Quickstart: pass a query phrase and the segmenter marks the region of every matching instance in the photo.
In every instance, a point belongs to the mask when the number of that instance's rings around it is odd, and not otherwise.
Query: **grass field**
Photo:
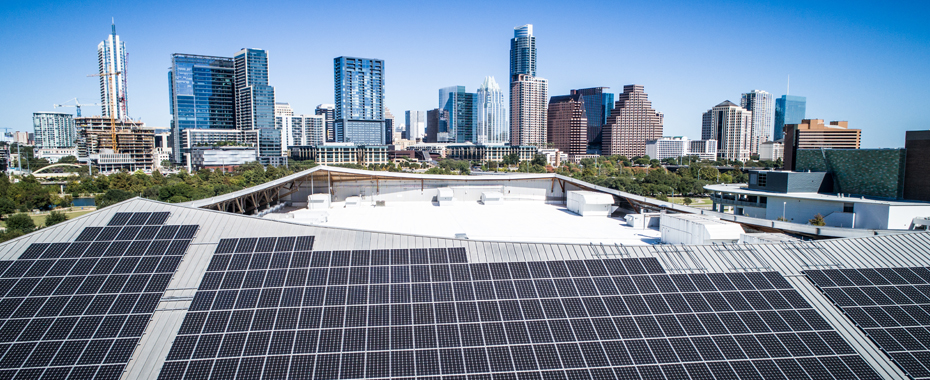
[[[45,224],[45,220],[48,216],[48,212],[44,212],[39,214],[27,213],[33,220],[37,227],[43,227]],[[89,213],[95,210],[86,206],[84,210],[68,211],[66,214],[69,220],[88,213]],[[0,221],[0,226],[5,227],[5,221]]]
[[[710,198],[699,198],[693,197],[691,207],[696,207],[709,206],[713,204]],[[670,197],[668,202],[679,204],[684,204],[683,201],[684,197]]]

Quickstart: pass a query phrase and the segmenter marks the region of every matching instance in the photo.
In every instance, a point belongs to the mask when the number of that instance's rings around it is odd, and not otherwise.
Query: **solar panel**
[[[467,251],[459,248],[406,249],[309,252],[312,237],[279,237],[275,240],[263,238],[225,239],[219,243],[159,378],[189,377],[196,362],[196,377],[394,378],[442,376],[452,379],[500,379],[681,378],[797,378],[801,377],[878,378],[877,374],[778,273],[667,274],[656,258],[635,258],[541,262],[467,263]]]
[[[913,379],[930,378],[930,311],[930,269],[925,267],[873,268],[834,270],[810,270],[802,272],[875,343],[904,371]],[[823,342],[815,341],[815,345],[822,350],[822,344],[829,345],[839,339],[834,336],[823,337]]]
[[[119,379],[155,309],[190,240],[164,240],[158,255],[142,256],[145,251],[131,248],[137,244],[150,245],[153,235],[140,240],[143,223],[161,224],[168,218],[165,212],[158,221],[152,221],[152,213],[116,213],[105,227],[85,227],[74,242],[40,243],[30,245],[17,259],[0,264],[0,350],[0,377],[21,379],[59,378]],[[196,232],[197,226],[185,226],[191,235]]]

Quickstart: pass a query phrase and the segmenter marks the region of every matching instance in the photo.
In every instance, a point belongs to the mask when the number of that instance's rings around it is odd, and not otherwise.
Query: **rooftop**
[[[771,191],[756,190],[748,189],[746,184],[722,184],[718,185],[708,185],[703,188],[708,190],[726,193],[759,196],[777,197],[797,199],[827,201],[865,203],[898,206],[930,206],[930,202],[918,201],[868,198],[863,196],[852,196],[840,194],[826,194],[811,192],[796,192],[786,193]]]
[[[417,235],[444,238],[455,238],[457,234],[464,234],[470,239],[505,242],[537,242],[575,244],[642,245],[658,243],[660,232],[654,229],[632,229],[623,219],[603,217],[582,217],[570,211],[563,205],[552,205],[535,202],[508,201],[498,205],[482,205],[476,202],[457,202],[452,206],[437,206],[429,202],[387,202],[385,207],[375,207],[365,202],[357,207],[346,207],[345,202],[334,202],[328,211],[327,222],[317,223],[322,211],[303,209],[290,212],[293,217],[285,220],[297,223],[313,224],[321,226]]]

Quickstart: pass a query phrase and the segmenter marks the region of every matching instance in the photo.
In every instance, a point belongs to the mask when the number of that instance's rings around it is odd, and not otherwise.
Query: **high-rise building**
[[[361,145],[380,145],[384,143],[384,61],[379,59],[348,57],[342,56],[334,59],[335,110],[334,137],[335,142],[349,142]]]
[[[547,116],[547,142],[555,148],[572,156],[587,154],[587,142],[588,120],[584,100],[581,94],[573,94],[564,96],[554,96],[549,100]]]
[[[333,142],[335,137],[334,127],[335,115],[335,104],[321,104],[316,107],[315,112],[316,115],[323,115],[325,118],[325,142]]]
[[[277,116],[293,116],[295,111],[290,107],[289,103],[276,102],[274,109],[274,114],[277,118]]]
[[[440,142],[442,142],[442,133],[447,132],[446,139],[450,142],[464,143],[467,142],[475,142],[476,116],[476,93],[467,93],[464,86],[450,86],[439,90],[439,107],[448,112],[449,118],[448,123],[445,124],[445,130],[440,126]]]
[[[426,112],[409,110],[405,112],[405,127],[402,133],[402,139],[413,140],[419,137],[424,133],[425,121]]]
[[[98,62],[100,86],[102,116],[106,118],[112,117],[119,120],[129,119],[126,88],[127,90],[126,74],[127,70],[126,63],[126,53],[125,44],[116,33],[115,22],[111,26],[111,34],[103,41],[98,44]]]
[[[187,150],[181,148],[190,145],[182,139],[187,135],[183,132],[188,129],[236,129],[235,96],[236,92],[234,59],[230,58],[181,54],[173,54],[172,65],[169,72],[169,88],[172,140],[172,160],[176,163],[184,162],[183,157]]]
[[[784,138],[784,126],[788,124],[800,124],[806,117],[806,97],[798,96],[783,95],[783,96],[775,100],[775,113],[774,128],[772,140],[778,140]]]
[[[773,95],[767,92],[759,90],[752,90],[751,92],[743,93],[741,97],[741,107],[753,113],[750,141],[750,150],[751,154],[759,154],[759,148],[761,143],[771,140],[772,127],[773,105],[774,100]]]
[[[287,146],[283,144],[281,131],[275,128],[275,112],[274,87],[270,86],[268,80],[269,69],[267,52],[264,50],[247,48],[240,51],[234,56],[235,71],[237,128],[241,130],[259,130],[258,158],[261,163],[277,166],[284,163],[283,154]]]
[[[387,145],[391,145],[393,143],[394,123],[394,117],[389,108],[385,107],[384,126],[384,139],[383,144]]]
[[[546,128],[546,106],[548,99],[548,83],[545,79],[536,77],[536,43],[532,25],[528,24],[514,28],[514,37],[511,41],[510,58],[510,141],[512,145],[544,145],[547,137]]]
[[[431,110],[427,110],[427,120],[426,133],[424,141],[427,143],[435,143],[439,142],[440,126],[448,122],[447,110],[440,108]]]
[[[482,144],[489,143],[502,143],[509,142],[509,129],[507,115],[507,110],[503,92],[495,80],[493,76],[488,76],[484,81],[477,91],[476,108],[476,143]]]
[[[716,140],[718,144],[718,157],[724,159],[731,160],[746,161],[750,159],[750,151],[752,116],[752,112],[745,109],[727,100],[717,105],[710,110],[703,114],[702,127],[702,140]]]
[[[583,97],[588,121],[588,126],[587,137],[589,144],[597,141],[598,145],[601,138],[601,132],[608,119],[611,110],[614,104],[614,93],[605,92],[610,87],[594,87],[596,88],[575,89],[570,91],[572,95],[578,94]]]
[[[310,146],[321,145],[325,143],[325,116],[321,115],[295,115],[291,116],[276,116],[277,122],[281,127],[285,147],[298,146]]]
[[[861,130],[848,128],[848,121],[832,121],[827,124],[821,119],[805,119],[797,124],[787,124],[785,128],[784,149],[784,169],[795,170],[798,149],[859,149],[861,142]]]
[[[514,28],[514,37],[511,41],[510,58],[510,77],[511,82],[516,81],[519,75],[523,75],[536,76],[536,45],[535,36],[533,36],[533,24],[528,24]]]
[[[70,148],[74,147],[78,138],[74,119],[70,113],[52,112],[37,112],[33,114],[33,122],[35,134],[35,148],[42,149]]]
[[[646,141],[660,139],[663,134],[663,114],[653,109],[647,95],[644,91],[644,85],[624,85],[623,90],[610,113],[602,132],[602,155],[621,155],[631,158],[645,155]]]
[[[510,139],[511,145],[530,145],[541,146],[545,144],[547,137],[546,129],[547,125],[547,117],[548,83],[546,79],[521,74],[511,84],[510,95],[511,99],[510,110]]]

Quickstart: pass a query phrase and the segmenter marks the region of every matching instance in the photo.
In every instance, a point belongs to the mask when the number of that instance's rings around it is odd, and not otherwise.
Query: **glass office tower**
[[[514,28],[514,37],[511,41],[510,58],[510,72],[511,82],[516,81],[518,75],[525,75],[536,76],[536,49],[535,38],[533,35],[533,24],[528,24]]]
[[[783,96],[775,100],[775,118],[774,131],[772,139],[777,140],[784,138],[784,126],[788,124],[799,124],[806,116],[806,97],[798,96],[783,95]]]
[[[450,116],[444,132],[440,126],[440,133],[447,132],[447,142],[465,143],[466,142],[475,142],[476,116],[476,93],[467,93],[464,86],[451,86],[439,90],[439,108],[446,110]],[[443,142],[441,138],[439,142]]]
[[[335,108],[334,141],[339,142],[350,142],[360,145],[382,145],[385,140],[383,95],[384,91],[384,61],[379,59],[348,57],[342,56],[334,59],[334,76]]]
[[[275,102],[274,87],[269,85],[268,77],[269,69],[267,51],[259,49],[243,49],[234,56],[235,68],[236,100],[236,128],[243,130],[260,130],[259,135],[258,157],[260,162],[277,166],[283,164],[282,157],[283,148],[281,132],[276,129],[274,114]]]
[[[183,131],[187,129],[236,129],[235,88],[235,73],[234,60],[230,58],[182,54],[172,54],[172,67],[169,71],[169,99],[171,118],[170,124],[173,148],[172,159],[175,163],[181,163],[183,156],[181,138]]]
[[[601,139],[601,132],[608,119],[611,110],[614,105],[614,93],[605,92],[610,87],[597,87],[595,88],[575,89],[570,92],[571,95],[581,95],[584,101],[584,105],[587,118],[587,140],[589,145],[593,144],[599,147]]]
[[[477,91],[477,121],[476,119],[477,130],[476,135],[477,143],[502,143],[509,142],[509,122],[507,118],[507,111],[506,102],[502,90],[493,77],[486,77],[484,81]]]

